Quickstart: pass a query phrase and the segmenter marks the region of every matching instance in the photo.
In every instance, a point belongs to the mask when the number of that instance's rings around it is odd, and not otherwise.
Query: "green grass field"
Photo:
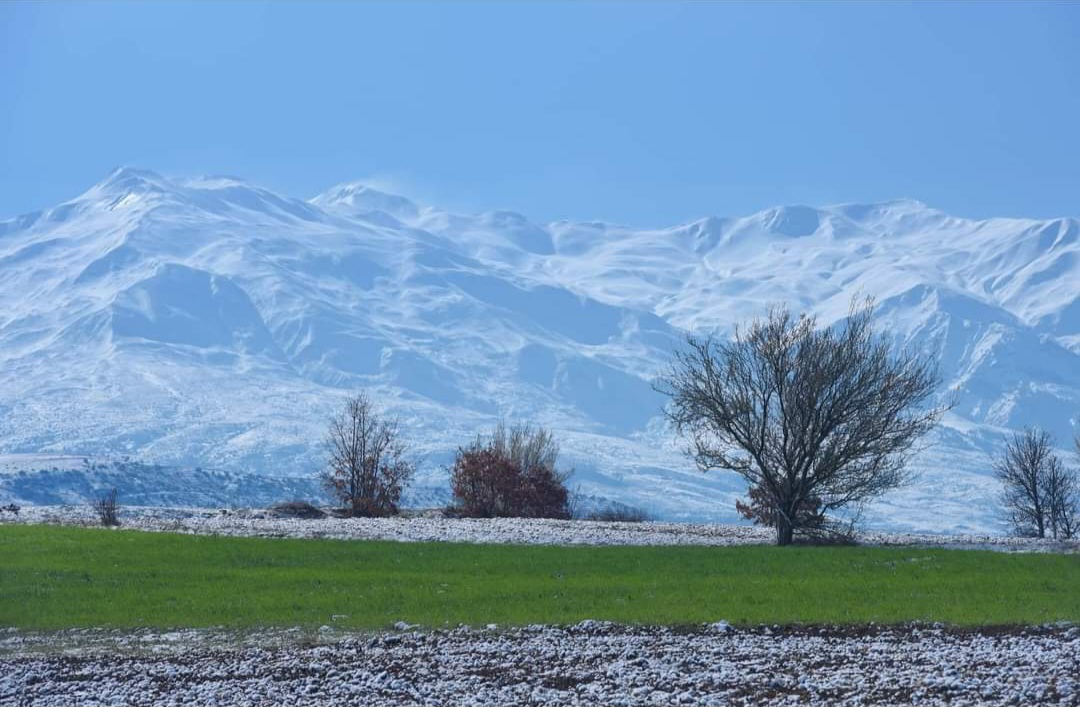
[[[910,548],[804,547],[557,547],[230,538],[38,526],[0,526],[0,625],[42,630],[72,627],[195,627],[318,626],[324,624],[361,629],[384,628],[401,619],[428,627],[487,624],[571,623],[588,618],[643,624],[690,624],[724,619],[736,624],[897,623],[916,619],[972,626],[1080,620],[1080,557]]]

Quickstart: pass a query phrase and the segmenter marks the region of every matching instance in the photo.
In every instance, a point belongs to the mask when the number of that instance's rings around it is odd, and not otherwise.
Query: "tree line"
[[[895,349],[874,330],[872,300],[853,301],[848,317],[835,326],[821,327],[814,316],[793,314],[785,305],[771,308],[765,317],[736,328],[731,339],[691,336],[653,386],[670,399],[664,410],[676,433],[688,442],[686,451],[703,472],[716,469],[736,472],[748,482],[748,497],[735,506],[743,517],[775,529],[777,545],[789,545],[798,537],[816,538],[849,536],[859,510],[872,499],[914,480],[907,464],[927,434],[953,405],[951,400],[932,402],[941,381],[936,359],[914,348]],[[502,424],[457,450],[450,472],[454,513],[467,516],[570,517],[567,471],[557,469],[558,446],[550,432],[539,426]],[[322,477],[327,488],[355,515],[374,516],[394,514],[414,470],[398,421],[383,417],[365,392],[351,399],[330,423],[327,440],[330,461]],[[1028,428],[1006,441],[1004,453],[992,465],[1002,486],[1001,505],[1014,532],[1039,537],[1070,538],[1076,536],[1080,493],[1077,470],[1066,466],[1054,453],[1053,440],[1043,431]]]

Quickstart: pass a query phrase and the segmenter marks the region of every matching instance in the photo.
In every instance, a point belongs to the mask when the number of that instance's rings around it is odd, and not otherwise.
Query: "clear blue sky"
[[[449,3],[0,3],[0,219],[48,206],[78,194],[119,164],[179,175],[234,174],[294,196],[309,197],[342,180],[369,179],[431,203],[464,210],[515,208],[536,220],[600,218],[641,225],[667,224],[709,214],[734,215],[778,204],[816,204],[912,197],[960,215],[1080,216],[1080,3],[835,4]]]

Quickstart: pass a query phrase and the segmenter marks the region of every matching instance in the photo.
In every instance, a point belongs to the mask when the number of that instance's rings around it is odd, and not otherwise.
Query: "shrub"
[[[793,536],[793,542],[808,542],[821,545],[847,545],[855,543],[855,532],[861,509],[858,505],[851,507],[852,513],[846,521],[826,515],[822,510],[821,498],[812,497],[802,501],[795,509],[794,525],[798,529],[797,536]],[[750,487],[747,502],[736,500],[736,509],[742,516],[758,525],[769,527],[776,527],[776,504],[769,502],[769,493],[760,487]]]
[[[518,425],[509,430],[501,423],[488,438],[479,437],[468,448],[459,448],[451,472],[451,488],[455,503],[452,513],[468,517],[498,517],[569,518],[569,492],[564,484],[569,474],[556,470],[558,447],[550,433],[542,427],[534,430],[529,425]]]
[[[294,500],[276,504],[269,509],[271,514],[275,517],[282,518],[313,519],[320,519],[325,518],[326,514],[319,508],[308,502],[300,500]]]
[[[757,525],[775,527],[777,523],[777,505],[771,498],[769,493],[760,486],[752,486],[748,491],[748,498],[746,503],[740,500],[736,502],[736,509],[741,516]],[[821,500],[815,497],[811,497],[802,501],[795,510],[795,526],[801,529],[807,529],[819,527],[824,523],[824,515],[821,511]]]
[[[618,504],[612,503],[605,507],[589,511],[583,516],[582,520],[613,522],[644,522],[651,519],[648,513],[642,509],[622,504]]]
[[[109,491],[99,496],[97,500],[93,504],[102,525],[107,527],[120,525],[119,517],[121,508],[118,498],[118,492],[115,487]]]

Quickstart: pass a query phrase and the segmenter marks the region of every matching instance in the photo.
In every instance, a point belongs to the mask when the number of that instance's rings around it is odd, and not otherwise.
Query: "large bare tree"
[[[913,350],[895,351],[873,332],[873,301],[853,301],[847,320],[833,327],[819,327],[814,316],[795,316],[784,306],[772,307],[767,317],[736,329],[733,339],[722,342],[690,336],[687,350],[677,353],[669,370],[657,381],[657,389],[672,397],[666,412],[678,431],[690,439],[689,452],[701,470],[724,469],[742,474],[775,527],[777,545],[791,544],[795,531],[820,524],[829,512],[868,500],[910,480],[905,463],[916,441],[936,424],[946,406],[924,407],[940,382],[935,361]]]
[[[1077,530],[1077,507],[1080,502],[1080,493],[1075,472],[1067,468],[1055,453],[1053,438],[1045,431],[1028,427],[1007,439],[1003,452],[994,462],[994,474],[1002,484],[1001,501],[1007,520],[1017,534],[1038,537],[1070,538]]]
[[[399,422],[380,416],[367,393],[361,393],[347,401],[342,410],[331,419],[326,440],[329,456],[328,466],[322,477],[324,483],[335,496],[346,505],[354,516],[384,516],[396,513],[401,496],[414,471],[414,464],[406,458],[407,448],[402,436]]]

